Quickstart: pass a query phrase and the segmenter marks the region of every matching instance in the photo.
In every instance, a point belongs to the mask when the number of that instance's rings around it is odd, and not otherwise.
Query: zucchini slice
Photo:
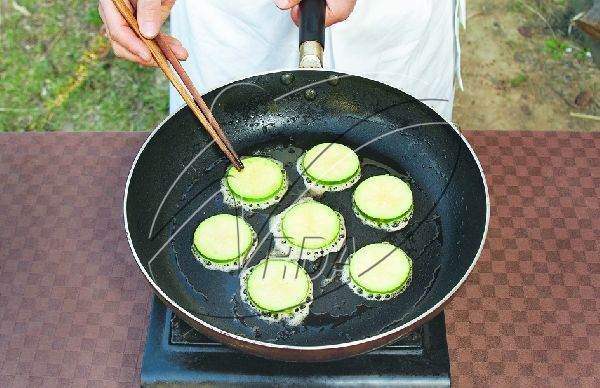
[[[309,302],[312,298],[312,283],[310,277],[304,269],[296,263],[287,260],[267,258],[251,269],[246,280],[246,289],[247,295],[253,305],[260,311],[274,313],[288,313],[293,312],[298,307]]]
[[[391,244],[387,243],[378,243],[368,245],[360,249],[350,256],[349,261],[349,274],[350,282],[366,293],[376,296],[394,296],[403,291],[408,285],[412,277],[412,262],[405,252]]]
[[[339,215],[332,208],[313,200],[298,203],[289,208],[285,213],[281,221],[281,230],[285,239],[293,246],[311,250],[323,248],[331,244],[338,238],[341,228],[341,223]]]
[[[381,224],[386,224],[406,222],[412,216],[413,208],[413,196],[410,186],[405,182],[399,178],[389,175],[381,175],[371,177],[365,180],[358,185],[353,195],[353,202],[355,209],[362,216],[371,221]]]
[[[220,264],[236,262],[239,258],[243,259],[250,250],[255,242],[256,238],[256,234],[250,225],[240,217],[228,214],[219,214],[206,219],[199,224],[194,233],[193,240],[193,249],[196,254],[202,258],[211,262]]]
[[[265,202],[281,194],[286,185],[286,179],[285,172],[281,163],[270,158],[258,156],[242,158],[244,167],[240,172],[232,166],[229,167],[225,179],[227,188],[235,198],[242,201],[252,203],[258,203]]]
[[[316,182],[325,185],[335,185],[344,183],[353,178],[360,170],[360,162],[356,153],[351,149],[344,145],[336,143],[321,143],[308,150],[304,155],[302,162],[302,166],[307,176]]]

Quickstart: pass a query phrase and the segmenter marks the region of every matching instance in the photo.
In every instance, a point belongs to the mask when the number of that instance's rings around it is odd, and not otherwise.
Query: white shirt
[[[462,87],[460,76],[460,48],[458,44],[458,21],[464,22],[464,0],[358,0],[356,7],[348,19],[327,29],[325,41],[324,68],[371,78],[398,88],[419,99],[443,99],[447,101],[423,101],[447,119],[451,120],[455,80]],[[281,11],[269,0],[178,0],[171,13],[171,31],[189,51],[190,55],[184,67],[201,93],[242,78],[272,70],[293,69],[298,67],[298,29],[292,21],[288,11]],[[170,104],[172,112],[184,103],[172,87]]]

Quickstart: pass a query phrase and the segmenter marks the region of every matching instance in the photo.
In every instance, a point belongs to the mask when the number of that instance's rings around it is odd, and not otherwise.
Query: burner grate
[[[143,387],[185,386],[208,385],[217,387],[237,385],[242,386],[310,386],[321,387],[347,385],[351,384],[393,387],[421,386],[442,387],[450,386],[449,362],[443,313],[424,325],[390,345],[367,354],[344,360],[321,363],[291,363],[267,360],[237,351],[212,340],[192,328],[169,310],[155,297],[153,301],[148,328],[146,347],[142,366],[141,381]]]

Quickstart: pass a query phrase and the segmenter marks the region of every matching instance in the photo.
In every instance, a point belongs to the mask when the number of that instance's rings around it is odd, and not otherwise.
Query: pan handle
[[[302,0],[300,3],[300,21],[299,32],[300,68],[323,68],[323,51],[325,43],[325,24],[326,0]]]

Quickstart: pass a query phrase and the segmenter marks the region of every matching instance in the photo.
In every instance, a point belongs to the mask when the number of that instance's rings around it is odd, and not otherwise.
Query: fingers
[[[154,38],[160,30],[160,27],[162,23],[162,15],[161,0],[138,0],[137,5],[137,18],[141,33],[148,39]]]
[[[299,4],[301,0],[274,0],[275,5],[279,8],[279,9],[284,10],[290,9]]]
[[[356,0],[327,0],[326,7],[325,28],[345,20],[350,16],[356,4]],[[297,26],[300,22],[300,9],[299,5],[295,5],[291,10],[291,15],[292,19]],[[278,1],[282,1],[286,2],[288,0],[275,0]],[[292,1],[296,0],[289,0]]]
[[[300,7],[299,5],[295,5],[291,10],[291,17],[294,23],[298,26],[300,25]]]
[[[141,58],[137,55],[133,53],[123,46],[116,41],[112,41],[111,43],[114,52],[117,57],[131,61],[139,64],[145,66],[157,66],[157,65],[154,59],[148,60]]]
[[[325,26],[328,27],[336,23],[341,22],[345,20],[349,17],[353,10],[356,4],[356,0],[327,0],[326,15],[325,22]]]
[[[140,64],[144,66],[158,66],[156,62],[152,57],[148,60],[137,55],[126,48],[119,43],[113,40],[111,43],[116,56],[120,58],[124,59]],[[179,60],[186,61],[189,55],[187,51],[177,39],[173,37],[166,35],[162,35],[163,38],[169,46]]]
[[[162,34],[164,35],[161,35],[166,42],[179,60],[185,60],[187,59],[189,55],[187,50],[183,47],[180,41],[175,38],[171,36],[166,35]]]
[[[99,0],[99,9],[100,15],[106,27],[114,51],[116,56],[146,66],[157,66],[157,65],[146,45],[129,26],[111,0]],[[166,35],[162,35],[171,49],[179,60],[186,60],[188,57],[188,52],[177,39]],[[158,28],[167,15],[174,1],[168,0],[163,2],[163,9],[159,13],[159,19]],[[139,0],[137,5],[141,6],[142,0]]]
[[[117,43],[131,53],[134,54],[144,61],[151,61],[152,59],[150,52],[145,45],[131,29],[114,5],[111,0],[100,0],[100,5],[99,7],[100,15],[107,29],[111,41]]]

